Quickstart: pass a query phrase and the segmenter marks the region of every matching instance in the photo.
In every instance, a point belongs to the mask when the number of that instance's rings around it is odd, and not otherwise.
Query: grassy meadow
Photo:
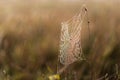
[[[56,74],[57,66],[58,62],[59,46],[60,37],[61,23],[62,22],[67,20],[73,16],[80,11],[82,5],[85,4],[88,10],[88,18],[84,22],[82,32],[82,44],[83,52],[85,55],[86,61],[79,61],[74,63],[69,66],[68,71],[69,72],[67,78],[69,79],[65,79],[65,77],[66,73],[63,73],[60,80],[75,80],[73,77],[76,77],[76,80],[115,80],[120,80],[120,9],[120,1],[118,0],[81,0],[83,1],[75,0],[77,1],[69,0],[71,1],[65,0],[60,0],[62,1],[56,0],[4,0],[0,0],[0,80],[47,80],[48,76],[51,75]],[[89,18],[89,23],[90,32],[89,34],[88,28],[88,24],[87,22]],[[106,79],[102,78],[106,76]],[[74,72],[76,75],[73,76]]]

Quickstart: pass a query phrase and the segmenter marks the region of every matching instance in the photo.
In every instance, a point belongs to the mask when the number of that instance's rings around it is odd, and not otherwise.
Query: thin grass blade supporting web
[[[82,55],[83,56],[81,44],[81,34],[82,24],[84,19],[86,15],[86,11],[87,11],[85,7],[82,7],[82,8],[79,14],[76,15],[71,18],[71,19],[67,21],[62,23],[61,34],[60,49],[59,59],[61,64],[65,65],[63,66],[68,66],[68,65],[73,63],[74,62],[78,60],[83,60],[83,59]]]

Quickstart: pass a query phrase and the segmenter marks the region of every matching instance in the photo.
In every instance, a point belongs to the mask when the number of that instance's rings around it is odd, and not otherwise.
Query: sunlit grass
[[[82,3],[80,2],[75,3],[66,2],[68,3],[60,2],[49,2],[43,3],[35,1],[14,1],[12,2],[8,1],[3,1],[1,0],[0,3],[0,72],[0,80],[45,80],[49,78],[49,76],[50,76],[54,75],[58,77],[56,73],[57,58],[58,56],[59,50],[60,30],[61,22],[66,20],[72,17],[74,14],[79,12]],[[86,1],[86,5],[88,9],[89,14],[90,28],[90,40],[88,39],[89,35],[87,27],[87,21],[84,25],[82,33],[82,39],[83,51],[85,54],[86,58],[88,62],[78,62],[71,65],[70,68],[71,71],[76,71],[78,76],[77,79],[80,80],[87,80],[96,78],[100,78],[106,74],[109,76],[115,73],[115,64],[118,64],[118,72],[117,74],[119,78],[120,74],[119,71],[120,63],[119,65],[120,60],[119,55],[120,57],[120,36],[119,38],[120,31],[119,33],[120,25],[120,18],[119,3],[118,3],[114,1],[105,3],[107,2]],[[64,77],[66,73],[62,73],[64,74],[60,75],[60,79],[63,80]],[[3,72],[5,71],[6,73]],[[5,78],[10,78],[8,79]]]

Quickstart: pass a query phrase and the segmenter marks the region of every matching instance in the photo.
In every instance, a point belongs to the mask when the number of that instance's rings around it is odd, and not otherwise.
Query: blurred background
[[[88,10],[88,13],[90,33],[89,34],[88,27],[88,23],[86,18],[83,25],[82,34],[82,44],[83,52],[85,55],[86,61],[81,61],[71,64],[71,65],[68,69],[69,73],[68,77],[73,75],[74,71],[76,74],[77,80],[96,80],[106,75],[110,78],[106,80],[119,80],[116,78],[119,77],[120,73],[120,17],[120,1],[118,0],[0,0],[0,80],[47,80],[48,76],[56,73],[56,68],[58,63],[57,60],[59,52],[60,31],[61,29],[61,22],[68,20],[70,18],[80,11],[82,5],[85,4]],[[64,80],[65,73],[63,73],[61,79],[62,80]],[[70,78],[67,80],[73,80],[75,79]],[[105,80],[106,79],[99,79],[101,80]]]

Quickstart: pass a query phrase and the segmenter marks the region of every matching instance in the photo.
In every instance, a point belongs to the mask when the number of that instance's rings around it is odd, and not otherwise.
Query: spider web
[[[64,65],[65,66],[66,66],[75,62],[78,60],[82,60],[84,59],[84,55],[82,51],[81,40],[81,34],[82,24],[86,15],[87,9],[84,7],[82,7],[82,8],[79,14],[78,14],[74,16],[70,19],[68,21],[62,22],[61,27],[62,27],[61,30],[61,35],[60,46],[60,50],[59,59],[60,63]]]

